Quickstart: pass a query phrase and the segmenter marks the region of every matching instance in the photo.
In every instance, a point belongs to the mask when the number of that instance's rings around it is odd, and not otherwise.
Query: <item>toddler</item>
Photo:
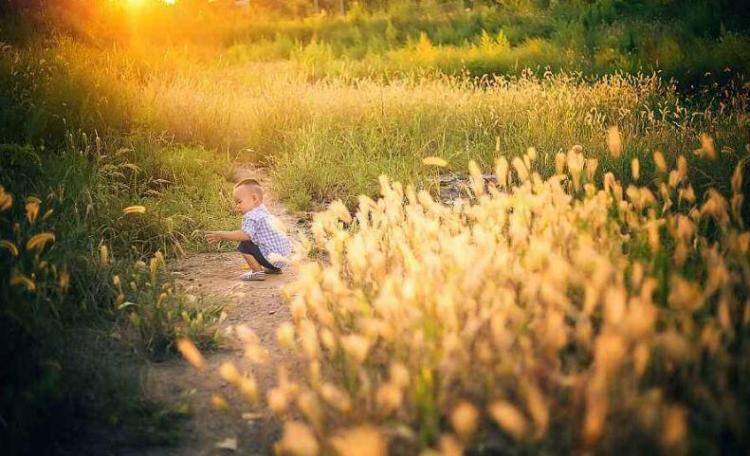
[[[291,245],[287,237],[273,226],[272,217],[263,203],[264,191],[256,179],[244,179],[234,186],[233,194],[237,211],[243,214],[241,229],[233,231],[209,231],[206,235],[207,240],[212,243],[224,240],[233,241],[239,241],[238,250],[249,266],[250,271],[239,276],[241,280],[254,281],[265,280],[268,274],[279,274],[291,252]]]

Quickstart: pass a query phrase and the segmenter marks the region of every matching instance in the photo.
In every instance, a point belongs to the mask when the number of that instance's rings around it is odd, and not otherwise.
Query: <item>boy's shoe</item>
[[[240,280],[247,281],[262,281],[266,279],[267,278],[267,274],[265,272],[261,271],[249,271],[251,272],[244,273],[240,276]]]
[[[276,269],[274,270],[266,268],[265,267],[264,272],[267,274],[271,274],[275,275],[282,274],[282,270],[280,269]]]

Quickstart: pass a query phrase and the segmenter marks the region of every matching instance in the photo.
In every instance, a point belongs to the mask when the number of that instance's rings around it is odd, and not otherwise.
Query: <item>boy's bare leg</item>
[[[264,269],[263,268],[253,256],[248,254],[241,254],[241,255],[244,259],[248,265],[251,271],[256,272],[263,271]]]

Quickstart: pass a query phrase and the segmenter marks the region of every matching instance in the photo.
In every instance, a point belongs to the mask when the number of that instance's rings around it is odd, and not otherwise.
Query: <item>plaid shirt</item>
[[[274,227],[271,219],[272,215],[268,211],[264,203],[260,205],[244,214],[242,221],[241,230],[250,236],[250,240],[257,245],[265,258],[272,264],[277,267],[283,266],[285,262],[277,258],[271,259],[271,255],[275,256],[278,255],[288,259],[291,253],[291,243],[284,234]]]

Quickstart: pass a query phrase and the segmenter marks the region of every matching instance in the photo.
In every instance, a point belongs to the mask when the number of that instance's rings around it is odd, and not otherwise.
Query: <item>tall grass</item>
[[[673,161],[677,153],[699,149],[701,133],[709,134],[729,160],[705,169],[698,188],[726,177],[747,143],[745,116],[747,109],[748,90],[739,83],[727,86],[725,92],[713,100],[680,95],[675,85],[656,76],[615,75],[593,80],[576,74],[536,75],[529,71],[518,77],[474,78],[437,76],[395,81],[385,84],[366,79],[332,79],[310,83],[300,79],[293,66],[274,64],[274,79],[259,75],[263,65],[230,68],[207,76],[207,80],[222,79],[224,85],[209,87],[195,75],[183,75],[166,83],[155,81],[146,88],[160,106],[168,107],[154,113],[159,125],[186,140],[246,150],[242,156],[271,164],[277,192],[295,208],[309,209],[313,202],[342,198],[352,205],[360,193],[375,194],[378,174],[385,172],[404,182],[426,182],[435,175],[418,166],[423,156],[438,155],[448,160],[451,169],[463,169],[470,158],[489,163],[498,151],[515,157],[531,145],[539,151],[546,165],[544,175],[550,175],[554,154],[577,143],[598,156],[606,150],[606,131],[616,125],[623,136],[624,154],[613,167],[619,178],[626,179],[629,160],[660,149]],[[702,161],[697,154],[689,154],[690,163]]]
[[[329,454],[599,453],[646,451],[653,453],[747,451],[750,308],[748,302],[750,232],[746,228],[750,207],[745,200],[747,158],[731,176],[729,199],[712,189],[702,200],[696,200],[684,155],[669,168],[658,154],[632,162],[634,175],[649,161],[658,170],[651,185],[625,184],[614,178],[608,163],[584,155],[578,145],[557,157],[555,175],[544,180],[539,173],[545,165],[533,151],[511,161],[499,155],[490,185],[476,162],[470,162],[470,197],[450,205],[435,201],[428,192],[380,178],[380,199],[361,197],[354,217],[339,200],[314,217],[311,245],[326,252],[326,260],[302,265],[299,279],[286,289],[293,322],[278,327],[277,340],[294,361],[280,368],[277,381],[260,402],[284,421],[284,431],[276,446],[277,453],[292,455]],[[255,378],[227,363],[216,372],[239,388]],[[247,336],[248,350],[258,351],[257,340]],[[620,154],[618,142],[610,140],[610,153]],[[603,185],[597,184],[596,173],[604,173]]]
[[[0,406],[0,445],[11,454],[40,454],[56,448],[81,446],[82,428],[96,422],[106,426],[123,426],[123,443],[174,441],[175,430],[173,405],[152,403],[143,396],[140,371],[146,360],[173,354],[176,337],[190,336],[206,348],[217,344],[213,326],[219,317],[220,303],[187,297],[159,263],[146,275],[140,273],[139,263],[204,245],[198,230],[228,223],[230,185],[223,176],[231,167],[226,157],[218,154],[210,160],[205,149],[175,146],[146,131],[133,131],[130,92],[118,84],[119,66],[89,72],[82,66],[72,68],[48,49],[33,47],[25,50],[5,46],[0,62],[0,96],[7,101],[0,109],[0,184],[4,186],[1,218],[0,315],[4,392]],[[129,214],[123,210],[133,205],[145,207],[143,213]],[[96,88],[109,79],[109,91]]]

